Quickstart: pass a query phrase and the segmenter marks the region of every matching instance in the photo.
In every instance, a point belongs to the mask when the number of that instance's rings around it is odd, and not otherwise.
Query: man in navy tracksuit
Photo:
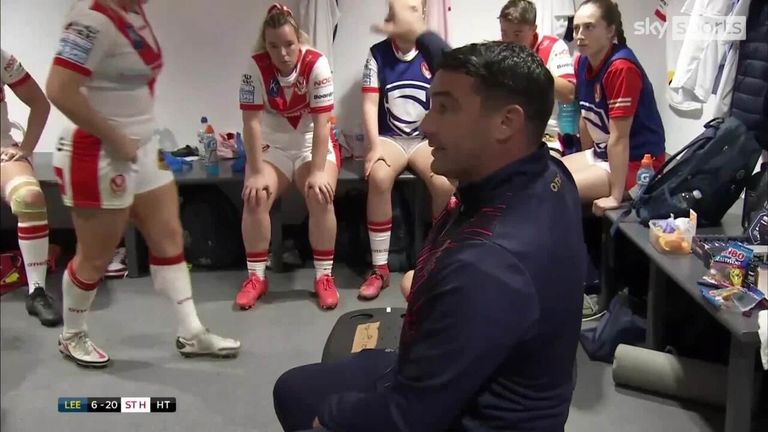
[[[553,105],[553,77],[533,52],[517,45],[494,42],[470,45],[444,53],[446,44],[434,34],[425,33],[408,14],[407,1],[391,1],[395,19],[388,24],[388,32],[418,36],[417,46],[436,73],[431,89],[432,107],[421,125],[434,154],[433,172],[459,180],[459,207],[447,209],[436,222],[418,258],[398,353],[369,349],[337,363],[308,365],[286,372],[275,385],[274,400],[277,415],[286,432],[318,427],[334,432],[457,431],[563,431],[574,386],[574,363],[580,326],[585,260],[581,222],[581,205],[574,181],[563,164],[551,157],[541,139]]]

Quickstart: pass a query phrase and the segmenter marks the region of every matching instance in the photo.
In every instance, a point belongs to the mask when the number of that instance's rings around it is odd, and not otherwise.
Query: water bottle
[[[648,154],[645,154],[641,162],[641,166],[636,175],[636,184],[629,193],[634,199],[641,194],[645,188],[649,184],[650,180],[654,173],[653,164],[652,166],[653,160],[652,155]]]
[[[217,147],[217,143],[213,127],[208,122],[207,117],[203,116],[201,119],[201,124],[203,125],[203,129],[198,134],[199,143],[202,150],[202,160],[205,165],[212,165],[217,164],[218,160],[216,151]]]
[[[578,126],[580,111],[579,105],[577,101],[574,101],[568,104],[558,103],[558,112],[557,116],[558,126],[561,134],[566,135],[566,134],[577,135],[578,133]]]

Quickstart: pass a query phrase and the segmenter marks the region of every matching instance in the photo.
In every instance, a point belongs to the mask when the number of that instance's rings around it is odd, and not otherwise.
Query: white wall
[[[179,145],[193,143],[200,115],[207,115],[217,130],[240,130],[240,120],[237,101],[237,88],[240,76],[256,40],[261,21],[271,0],[219,0],[215,5],[209,0],[151,0],[147,6],[147,12],[164,50],[165,68],[158,83],[157,117],[172,133]],[[339,0],[341,16],[334,53],[335,81],[337,92],[337,114],[341,128],[356,129],[360,124],[360,77],[368,47],[382,38],[369,30],[372,23],[381,21],[386,13],[386,0]],[[3,48],[15,54],[41,85],[45,81],[63,20],[73,0],[0,0],[0,35]],[[700,119],[683,119],[669,109],[664,93],[666,85],[665,41],[655,36],[633,34],[633,23],[651,17],[658,2],[649,0],[619,0],[629,44],[636,52],[653,83],[659,108],[666,128],[668,151],[675,151],[701,131],[701,125],[712,116],[712,103],[707,104]],[[453,45],[499,38],[496,16],[505,0],[452,0],[452,11],[449,15],[450,41]],[[66,120],[54,109],[38,149],[44,151],[52,151],[58,132]],[[8,102],[11,119],[23,122],[27,114],[25,107],[8,91]],[[671,0],[670,11],[679,10],[684,0]],[[283,0],[285,4],[295,9],[300,0]]]
[[[238,105],[238,88],[241,74],[255,45],[262,20],[271,1],[265,0],[221,0],[215,4],[208,0],[153,0],[146,5],[147,13],[163,49],[164,68],[157,85],[157,98],[156,113],[159,121],[171,131],[179,145],[195,143],[200,116],[206,115],[218,130],[240,130],[240,115]],[[47,76],[64,20],[73,0],[0,0],[1,19],[0,23],[2,48],[16,55],[36,80],[43,86]],[[54,109],[38,148],[42,151],[51,151],[66,119]],[[28,110],[13,96],[11,91],[7,91],[10,118],[24,123]],[[282,0],[290,7],[296,7],[298,0]]]
[[[622,18],[629,47],[636,53],[652,83],[658,108],[665,128],[667,152],[672,154],[689,142],[702,131],[703,124],[714,116],[715,98],[711,96],[700,112],[694,112],[692,117],[686,118],[671,109],[666,99],[667,77],[667,48],[672,42],[654,35],[644,34],[636,34],[634,23],[644,21],[647,17],[652,23],[656,20],[653,14],[659,1],[641,0],[619,0],[619,6],[622,13]],[[676,15],[680,15],[684,0],[669,0],[669,5],[667,10],[668,22]],[[664,35],[671,40],[671,33]]]

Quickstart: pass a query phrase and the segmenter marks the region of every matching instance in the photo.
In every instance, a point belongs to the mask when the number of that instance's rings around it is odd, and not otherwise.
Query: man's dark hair
[[[475,91],[481,98],[482,110],[493,111],[511,104],[519,105],[524,111],[531,141],[540,142],[553,110],[554,98],[554,80],[548,69],[533,51],[520,45],[501,42],[486,42],[470,44],[450,51],[444,54],[440,61],[438,69],[467,75],[473,78]]]

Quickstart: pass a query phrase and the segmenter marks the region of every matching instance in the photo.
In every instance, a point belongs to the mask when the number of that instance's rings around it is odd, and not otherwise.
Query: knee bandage
[[[13,214],[20,216],[33,216],[40,213],[45,219],[46,207],[44,200],[40,203],[32,202],[24,198],[30,193],[43,193],[36,179],[31,176],[18,176],[10,181],[6,186],[5,191],[6,198],[10,205]]]

